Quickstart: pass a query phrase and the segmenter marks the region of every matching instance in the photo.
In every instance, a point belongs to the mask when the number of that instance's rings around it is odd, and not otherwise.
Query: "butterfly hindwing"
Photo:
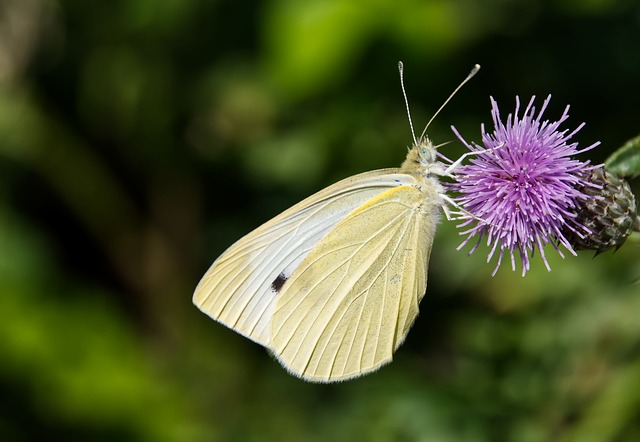
[[[195,290],[193,301],[207,315],[266,347],[272,348],[271,335],[271,322],[278,295],[299,265],[324,236],[348,215],[367,202],[390,189],[411,184],[415,181],[413,176],[402,173],[397,169],[385,169],[365,173],[348,178],[328,187],[297,204],[261,226],[235,243],[216,260],[205,274]]]
[[[424,204],[425,195],[411,184],[389,189],[373,198],[351,213],[317,243],[284,285],[276,303],[272,324],[272,350],[281,362],[293,373],[308,380],[326,382],[347,379],[372,371],[391,360],[393,352],[401,344],[418,313],[418,305],[426,290],[427,268],[438,216],[433,213],[436,203]]]

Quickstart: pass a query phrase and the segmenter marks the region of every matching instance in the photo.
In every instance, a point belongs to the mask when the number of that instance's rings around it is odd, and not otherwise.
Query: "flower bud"
[[[637,217],[637,203],[629,185],[625,180],[610,172],[606,171],[604,167],[600,167],[587,172],[584,178],[594,186],[583,186],[581,190],[588,198],[578,200],[577,215],[577,223],[587,229],[592,233],[584,233],[582,238],[575,232],[566,230],[562,233],[570,242],[575,250],[594,250],[599,253],[614,248],[619,248],[634,229]]]

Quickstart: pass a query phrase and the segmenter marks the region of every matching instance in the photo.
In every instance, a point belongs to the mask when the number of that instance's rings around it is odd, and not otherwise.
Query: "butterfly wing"
[[[418,305],[426,290],[427,267],[438,217],[436,202],[425,201],[425,194],[416,187],[406,185],[387,190],[364,204],[344,219],[319,242],[297,268],[285,284],[277,301],[272,323],[272,349],[282,364],[294,374],[310,381],[327,382],[352,378],[374,370],[391,361],[393,352],[403,341],[418,312]]]
[[[350,213],[376,196],[392,188],[413,183],[415,178],[396,169],[383,169],[353,176],[328,187],[297,204],[261,226],[235,243],[216,260],[205,274],[194,292],[193,301],[197,307],[212,318],[266,347],[271,347],[271,321],[277,296],[284,283],[314,247],[330,230]]]

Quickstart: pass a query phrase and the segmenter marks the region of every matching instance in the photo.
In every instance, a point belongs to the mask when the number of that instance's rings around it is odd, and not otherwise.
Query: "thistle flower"
[[[506,250],[510,256],[512,270],[516,268],[515,254],[519,254],[523,277],[530,268],[530,259],[538,249],[546,268],[551,270],[544,252],[544,246],[550,243],[563,258],[559,244],[572,254],[576,254],[566,236],[567,231],[583,237],[592,232],[577,219],[576,208],[580,201],[589,198],[583,189],[596,186],[584,179],[585,174],[596,167],[571,157],[596,147],[599,142],[578,151],[578,143],[569,143],[570,139],[583,127],[584,123],[572,131],[558,129],[568,117],[569,105],[557,122],[541,121],[551,97],[546,98],[537,116],[533,96],[520,118],[520,102],[517,96],[514,115],[509,114],[505,125],[501,120],[497,102],[491,97],[494,132],[490,134],[481,126],[483,146],[467,143],[453,126],[454,133],[473,154],[470,164],[456,168],[455,182],[448,184],[448,189],[458,193],[455,200],[463,210],[460,218],[464,221],[457,227],[466,229],[459,234],[467,236],[458,249],[477,236],[477,241],[469,254],[474,252],[485,236],[490,247],[487,262],[498,252],[497,264],[493,273],[497,272]]]

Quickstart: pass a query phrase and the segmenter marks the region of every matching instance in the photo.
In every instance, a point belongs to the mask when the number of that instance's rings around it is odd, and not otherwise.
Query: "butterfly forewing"
[[[415,177],[402,173],[397,169],[385,169],[365,173],[345,179],[311,196],[264,224],[235,243],[215,261],[204,276],[195,290],[193,301],[207,315],[259,343],[273,349],[271,341],[271,321],[278,294],[294,271],[326,234],[348,215],[367,202],[390,189],[413,183]]]
[[[387,190],[373,198],[351,213],[315,245],[284,285],[277,300],[272,322],[272,350],[284,365],[295,374],[308,380],[326,382],[346,379],[367,373],[390,361],[395,350],[403,341],[418,312],[418,304],[426,291],[426,272],[437,220],[433,213],[437,204],[433,201],[425,205],[425,196],[417,187],[407,185]]]

